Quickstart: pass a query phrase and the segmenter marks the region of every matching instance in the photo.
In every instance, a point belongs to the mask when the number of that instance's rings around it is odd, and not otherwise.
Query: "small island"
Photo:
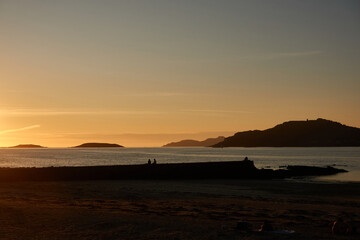
[[[221,136],[220,136],[216,138],[209,138],[203,141],[191,140],[184,140],[177,142],[172,142],[165,145],[162,147],[209,147],[216,144],[221,142],[224,141],[225,137]]]
[[[9,147],[7,148],[47,148],[45,147],[40,145],[28,144],[20,144],[20,145]]]
[[[72,148],[115,148],[124,147],[122,146],[117,144],[103,143],[86,143],[79,145]]]

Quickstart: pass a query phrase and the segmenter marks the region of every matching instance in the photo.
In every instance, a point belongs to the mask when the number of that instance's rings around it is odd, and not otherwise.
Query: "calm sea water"
[[[140,164],[147,163],[147,160],[156,158],[158,163],[178,163],[195,162],[218,161],[231,161],[242,160],[246,156],[255,162],[256,167],[261,168],[278,168],[285,165],[298,165],[321,166],[335,165],[335,166],[350,171],[349,173],[339,174],[334,176],[319,178],[318,179],[329,181],[360,181],[360,147],[334,147],[332,148],[118,148],[57,148],[35,149],[0,149],[0,167],[37,167],[60,166],[84,166],[107,165]]]

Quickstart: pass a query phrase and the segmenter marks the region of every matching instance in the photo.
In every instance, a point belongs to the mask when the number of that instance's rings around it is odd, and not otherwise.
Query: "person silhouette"
[[[156,159],[154,159],[153,164],[156,165]]]
[[[266,220],[261,226],[262,227],[258,230],[261,232],[266,231],[272,231],[274,230],[272,224],[268,221]]]
[[[344,222],[342,218],[340,217],[333,223],[332,230],[332,234],[335,235],[343,235],[349,232],[350,228],[348,224]]]
[[[151,163],[151,160],[149,158],[148,160],[148,165],[152,164]]]
[[[245,156],[244,161],[248,161],[248,157],[246,157]]]

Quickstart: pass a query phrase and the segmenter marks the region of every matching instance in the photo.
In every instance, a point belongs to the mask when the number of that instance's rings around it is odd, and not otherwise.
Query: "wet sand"
[[[359,239],[359,235],[331,236],[329,224],[340,216],[360,231],[360,183],[327,183],[299,182],[288,180],[180,180],[176,181],[134,180],[116,181],[18,182],[0,182],[0,239],[330,239]],[[285,234],[250,232],[243,232],[235,228],[238,221],[246,221],[251,224],[253,229],[258,229],[264,220],[270,221],[275,229],[294,230],[293,234]]]

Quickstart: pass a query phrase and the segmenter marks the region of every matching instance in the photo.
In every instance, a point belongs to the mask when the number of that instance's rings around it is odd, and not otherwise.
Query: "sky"
[[[187,138],[202,140],[208,137],[229,136],[239,131],[269,128],[286,121],[322,118],[337,121],[350,126],[360,127],[360,0],[221,0],[122,0],[83,0],[75,1],[61,0],[0,0],[0,146],[8,146],[30,143],[53,147],[66,147],[88,142],[106,142],[117,143],[128,147],[157,146]]]

